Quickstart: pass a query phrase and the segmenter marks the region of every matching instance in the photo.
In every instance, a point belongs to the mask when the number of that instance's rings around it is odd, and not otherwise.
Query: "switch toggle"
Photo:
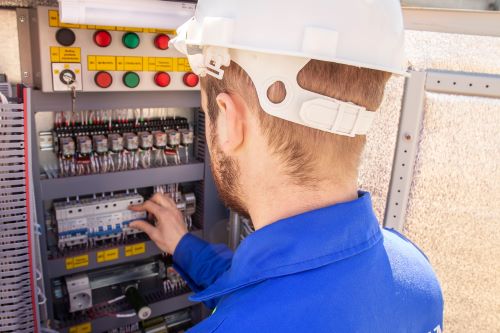
[[[76,91],[83,91],[82,78],[82,65],[79,63],[52,63],[52,78],[53,90],[59,92],[65,92],[69,91],[73,89]]]
[[[76,81],[76,77],[75,73],[72,70],[66,69],[60,73],[59,77],[62,83],[68,86],[72,84]]]

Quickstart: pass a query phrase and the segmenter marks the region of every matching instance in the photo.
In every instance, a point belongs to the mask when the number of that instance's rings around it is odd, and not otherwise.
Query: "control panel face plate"
[[[168,47],[168,40],[175,36],[175,30],[166,30],[105,26],[77,25],[59,23],[59,13],[56,8],[48,7],[38,7],[37,12],[41,69],[41,88],[44,92],[65,91],[71,90],[70,85],[62,81],[60,73],[65,69],[70,69],[75,75],[74,87],[79,91],[94,92],[117,91],[176,91],[199,90],[199,83],[195,80],[196,84],[193,88],[193,75],[187,58],[172,47]]]

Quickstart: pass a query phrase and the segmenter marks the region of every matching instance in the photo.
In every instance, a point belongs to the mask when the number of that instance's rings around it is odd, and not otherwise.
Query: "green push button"
[[[124,46],[130,49],[134,49],[138,47],[140,43],[140,39],[138,35],[136,33],[132,32],[128,32],[123,35],[122,40]]]
[[[135,88],[139,85],[140,81],[140,78],[138,74],[134,72],[128,72],[124,74],[123,78],[123,82],[125,85],[126,86],[130,88]]]

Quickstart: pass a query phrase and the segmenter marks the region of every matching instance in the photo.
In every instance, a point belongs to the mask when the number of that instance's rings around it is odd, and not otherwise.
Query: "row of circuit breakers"
[[[187,297],[191,291],[186,282],[173,267],[172,257],[162,253],[146,235],[129,225],[134,221],[142,220],[154,224],[154,219],[146,213],[129,210],[130,205],[141,204],[157,193],[169,196],[176,204],[189,231],[199,236],[203,235],[203,225],[205,186],[203,157],[195,145],[205,147],[202,114],[198,109],[170,109],[167,98],[165,108],[148,108],[146,98],[143,108],[112,108],[108,92],[148,92],[156,96],[163,91],[193,91],[189,98],[199,98],[199,77],[192,72],[187,59],[168,44],[176,31],[125,27],[64,24],[60,22],[58,8],[38,7],[32,13],[34,87],[42,91],[44,98],[60,102],[59,95],[71,92],[73,107],[66,110],[57,105],[54,109],[37,112],[34,118],[38,143],[36,171],[41,174],[34,187],[56,186],[64,189],[51,192],[66,194],[35,198],[38,212],[44,213],[40,248],[43,271],[44,300],[40,302],[41,326],[61,333],[182,332],[202,319],[201,305],[188,302]],[[77,110],[79,95],[95,92],[95,100],[104,99],[107,109]],[[88,193],[75,187],[84,182],[87,189],[94,185],[103,190],[108,179],[113,179],[112,191]],[[172,183],[152,184],[150,174],[159,179],[170,179]],[[183,176],[170,176],[171,169]],[[98,101],[93,103],[97,107],[102,106]]]
[[[58,9],[39,7],[37,11],[38,31],[44,31],[39,37],[40,66],[41,80],[38,84],[44,92],[59,91],[68,91],[68,86],[74,86],[77,91],[145,91],[188,90],[199,89],[199,77],[191,71],[187,58],[169,45],[169,41],[175,34],[175,30],[166,30],[103,26],[64,24],[59,21]]]
[[[144,202],[144,197],[137,193],[125,193],[109,197],[93,198],[75,201],[71,201],[54,204],[55,215],[57,226],[58,247],[62,250],[67,247],[82,246],[86,247],[109,241],[120,241],[136,235],[139,231],[128,227],[130,223],[137,220],[147,220],[147,214],[128,210],[129,205],[136,205]],[[190,230],[192,226],[192,216],[196,210],[196,199],[194,193],[190,193],[182,194],[175,189],[171,194],[179,210],[183,213],[186,224]]]

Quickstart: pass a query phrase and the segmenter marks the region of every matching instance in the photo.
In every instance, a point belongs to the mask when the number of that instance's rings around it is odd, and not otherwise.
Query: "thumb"
[[[154,226],[149,223],[145,221],[135,221],[130,224],[131,229],[132,228],[137,229],[141,231],[146,233],[150,238],[153,238],[153,234],[155,234],[157,230]]]

